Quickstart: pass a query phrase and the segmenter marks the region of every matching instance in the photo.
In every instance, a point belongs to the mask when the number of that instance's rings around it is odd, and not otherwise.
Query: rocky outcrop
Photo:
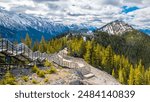
[[[99,29],[99,31],[107,32],[108,34],[113,35],[121,35],[125,33],[126,32],[135,30],[133,28],[133,27],[122,21],[118,20],[117,20],[115,21],[114,21],[110,23],[107,24]]]

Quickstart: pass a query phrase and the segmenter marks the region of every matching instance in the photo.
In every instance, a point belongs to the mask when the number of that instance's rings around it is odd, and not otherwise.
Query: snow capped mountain
[[[93,26],[91,26],[84,24],[81,23],[80,25],[73,24],[68,26],[70,30],[70,32],[75,33],[85,33],[86,31],[86,33],[90,31],[95,31],[97,28]]]
[[[25,38],[27,32],[32,39],[32,40],[36,40],[40,41],[42,36],[44,36],[46,40],[48,40],[59,35],[65,34],[69,32],[74,33],[85,33],[90,31],[94,31],[96,28],[96,27],[85,25],[87,24],[82,24],[78,25],[74,24],[70,25],[65,25],[56,23],[47,18],[36,17],[31,15],[25,14],[20,14],[13,12],[8,11],[0,9],[0,36],[4,38],[8,38],[10,40],[15,41],[13,40],[19,41],[23,38]]]
[[[48,19],[44,18],[36,17],[30,15],[24,14],[16,14],[16,13],[3,10],[0,9],[0,32],[2,37],[12,38],[13,37],[14,39],[18,39],[18,36],[20,36],[20,38],[24,38],[25,34],[22,33],[29,33],[29,34],[32,38],[39,39],[43,36],[47,39],[49,39],[55,36],[69,32],[69,28],[66,26],[62,24],[58,24],[53,22]],[[20,34],[20,35],[17,34],[21,33]]]
[[[82,33],[87,34],[90,32],[97,30],[97,27],[87,25],[82,23],[78,25],[74,24],[70,25],[65,25],[57,23],[47,18],[36,17],[31,15],[25,14],[20,14],[13,12],[8,11],[1,9],[0,10],[0,37],[7,38],[12,41],[21,41],[21,39],[25,38],[27,32],[34,42],[36,40],[40,41],[42,36],[44,36],[46,40],[48,40],[57,36],[71,32],[72,33]],[[125,32],[134,30],[131,26],[126,23],[122,21],[117,20],[107,24],[99,29],[98,30],[101,31],[103,31],[113,35],[115,34],[118,35],[125,33]],[[150,31],[148,30],[140,30],[149,34]],[[92,34],[91,32],[90,34]]]
[[[122,21],[117,20],[115,21],[114,21],[110,23],[107,24],[99,29],[99,31],[103,31],[108,33],[114,35],[114,34],[119,35],[129,31],[132,31],[133,29],[131,26],[126,23]]]

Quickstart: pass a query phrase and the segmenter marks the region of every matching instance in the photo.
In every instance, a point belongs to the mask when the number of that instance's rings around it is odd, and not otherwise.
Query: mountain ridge
[[[84,24],[76,25],[77,24],[72,25],[68,25],[60,24],[50,20],[51,19],[46,18],[36,17],[31,15],[18,13],[8,11],[0,9],[0,31],[1,37],[6,38],[13,41],[15,40],[19,41],[23,38],[25,38],[27,32],[31,38],[35,41],[36,40],[40,41],[43,35],[46,40],[50,40],[50,39],[58,36],[61,35],[71,32],[76,32],[80,33],[87,32],[90,30],[95,30],[96,28]]]
[[[35,41],[37,40],[40,41],[43,35],[46,40],[50,40],[51,38],[55,38],[55,37],[70,33],[83,33],[88,35],[88,32],[99,31],[106,32],[111,35],[121,35],[127,32],[135,30],[134,28],[125,22],[120,20],[116,20],[109,23],[99,28],[85,24],[82,23],[77,25],[78,24],[66,25],[57,23],[47,18],[36,17],[31,15],[18,13],[8,11],[0,9],[0,36],[4,38],[7,38],[12,41],[21,41],[21,39],[24,39],[26,35],[27,32],[34,42]],[[139,30],[147,34],[149,34],[149,30]]]
[[[123,21],[119,20],[114,20],[116,21],[113,21],[105,25],[98,29],[98,31],[101,31],[106,32],[111,35],[121,35],[126,32],[132,31],[135,29],[133,27]]]
[[[1,28],[4,27],[0,31],[2,37],[8,37],[6,38],[11,39],[13,35],[13,39],[17,39],[17,37],[19,34],[21,38],[24,38],[26,34],[24,33],[28,33],[32,34],[31,37],[35,32],[35,35],[39,36],[36,38],[39,39],[43,36],[47,39],[49,39],[53,36],[55,36],[63,33],[67,33],[69,31],[68,27],[62,24],[57,24],[46,19],[43,19],[39,17],[36,17],[24,14],[19,14],[3,10],[0,10],[0,24]],[[11,38],[10,36],[9,38],[8,34],[12,34]],[[6,31],[8,32],[3,31],[4,28]]]

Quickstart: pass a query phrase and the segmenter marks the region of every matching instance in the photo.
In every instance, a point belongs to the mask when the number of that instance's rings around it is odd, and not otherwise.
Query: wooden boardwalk
[[[13,43],[6,39],[0,39],[0,53],[5,55],[7,57],[13,57],[17,59],[19,61],[26,62],[28,60],[29,63],[42,63],[46,60],[50,62],[53,62],[60,66],[69,68],[74,69],[78,71],[82,72],[83,75],[86,75],[90,73],[90,68],[86,66],[88,65],[83,60],[79,58],[75,58],[67,55],[67,51],[66,49],[62,50],[57,53],[53,54],[42,53],[38,51],[34,52],[26,45],[22,43],[15,45]]]
[[[15,45],[13,43],[6,39],[0,39],[0,53],[1,53],[7,56],[14,57],[21,61],[26,61],[26,60],[30,61],[30,62],[39,60],[41,62],[47,59],[49,59],[49,57],[52,56],[45,53],[40,53],[39,51],[33,52],[30,48],[26,47],[28,46],[22,43]]]

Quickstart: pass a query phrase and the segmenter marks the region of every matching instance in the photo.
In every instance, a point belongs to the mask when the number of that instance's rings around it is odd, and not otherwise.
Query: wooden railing
[[[13,43],[6,39],[1,39],[0,42],[0,52],[6,54],[8,56],[17,56],[15,57],[20,56],[22,56],[31,61],[34,61],[38,59],[42,62],[44,60],[48,58],[46,57],[50,57],[45,53],[41,53],[38,51],[34,52],[26,45],[22,43],[15,45]]]
[[[57,55],[59,54],[53,54],[51,55],[46,53],[42,53],[38,51],[34,52],[26,45],[22,43],[15,45],[13,43],[6,39],[0,39],[0,53],[2,53],[8,56],[17,57],[18,57],[18,60],[20,56],[23,57],[31,62],[36,61],[44,62],[42,61],[47,60],[51,62],[52,61],[61,66],[71,68],[75,68],[80,67],[76,64],[78,63],[63,61],[63,58],[61,58]]]
[[[4,39],[0,39],[0,53],[7,55],[5,56],[17,57],[15,58],[22,60],[20,61],[25,61],[27,60],[32,63],[33,62],[37,62],[37,61],[41,63],[42,63],[46,60],[50,61],[48,62],[53,62],[60,66],[74,69],[78,70],[79,71],[83,73],[81,74],[85,74],[90,73],[91,69],[85,65],[84,67],[81,67],[78,63],[77,61],[73,60],[75,58],[69,58],[72,60],[65,59],[65,56],[70,57],[65,54],[63,54],[63,51],[61,51],[58,53],[52,54],[42,53],[38,51],[34,52],[26,45],[22,43],[16,45],[9,41],[10,40]]]

